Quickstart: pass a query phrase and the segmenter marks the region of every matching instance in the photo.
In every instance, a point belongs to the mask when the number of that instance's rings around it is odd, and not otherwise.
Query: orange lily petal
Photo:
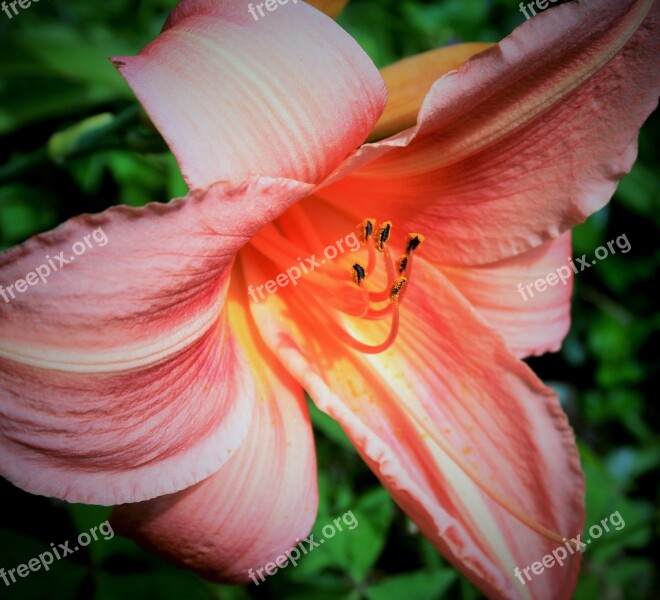
[[[414,126],[424,99],[436,80],[450,71],[457,69],[472,56],[492,46],[490,43],[466,43],[443,47],[403,59],[380,70],[388,91],[388,98],[386,107],[374,130],[369,137],[369,141],[378,140],[395,134]]]
[[[307,3],[331,17],[336,18],[342,11],[348,3],[348,0],[307,0]]]
[[[191,568],[212,581],[249,582],[249,569],[256,571],[283,554],[309,534],[315,518],[318,501],[315,454],[312,429],[302,388],[288,375],[258,337],[246,308],[232,301],[229,307],[229,315],[240,343],[251,364],[257,388],[257,401],[255,415],[246,441],[231,459],[215,474],[193,487],[178,493],[116,508],[111,518],[115,530],[138,541],[144,547],[177,564]],[[256,582],[263,581],[257,573],[250,573]]]
[[[319,182],[364,141],[382,112],[387,92],[377,69],[353,39],[328,17],[302,2],[283,6],[255,21],[242,3],[184,0],[172,13],[162,34],[136,57],[116,57],[114,62],[128,82],[177,157],[187,182],[193,188],[202,188],[223,179],[238,183],[250,175],[290,178],[311,183]]]
[[[497,46],[469,60],[458,72],[446,74],[434,85],[421,110],[417,128],[363,148],[328,181],[337,182],[321,191],[326,199],[359,220],[366,214],[382,220],[390,219],[408,231],[432,231],[426,242],[425,254],[438,264],[487,264],[521,253],[561,234],[604,205],[636,158],[636,137],[640,126],[656,106],[660,89],[658,18],[660,5],[649,0],[586,0],[556,7],[523,24]]]
[[[453,565],[477,584],[491,598],[569,599],[579,571],[579,554],[573,555],[561,569],[549,570],[524,586],[513,576],[516,565],[522,568],[562,544],[561,535],[576,536],[584,523],[583,495],[584,485],[572,432],[555,394],[541,383],[527,366],[517,360],[440,272],[421,259],[415,263],[416,274],[403,303],[400,330],[395,346],[382,354],[366,356],[345,348],[324,326],[324,307],[309,296],[284,291],[251,308],[264,338],[292,375],[308,390],[317,405],[340,423],[362,456],[404,510]],[[383,339],[387,330],[363,326],[351,326],[362,338]],[[246,263],[249,279],[262,277],[257,263]]]
[[[510,349],[519,357],[558,351],[570,328],[570,304],[573,285],[573,271],[568,260],[572,255],[570,230],[553,241],[547,242],[528,252],[491,264],[468,268],[464,267],[442,267],[442,272],[456,287],[470,303],[505,339]],[[533,286],[538,280],[547,278],[550,284],[539,283],[540,292]]]
[[[309,186],[288,181],[258,180],[233,190],[223,183],[167,205],[150,205],[141,210],[120,206],[97,216],[79,216],[49,233],[35,237],[0,257],[0,280],[10,301],[0,301],[0,474],[27,491],[79,502],[110,504],[143,500],[182,489],[211,475],[237,450],[247,433],[254,400],[252,376],[227,325],[223,309],[230,268],[238,249],[262,226],[309,192]],[[79,243],[85,251],[41,281],[10,298],[8,285],[36,271],[59,253],[68,261]]]

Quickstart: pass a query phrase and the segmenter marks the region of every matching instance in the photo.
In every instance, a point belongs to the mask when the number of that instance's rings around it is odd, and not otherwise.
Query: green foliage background
[[[607,600],[653,598],[659,583],[651,557],[658,554],[658,472],[660,445],[657,434],[658,342],[660,315],[653,286],[660,261],[657,239],[660,222],[660,192],[657,147],[658,119],[653,116],[641,133],[639,162],[621,184],[613,202],[574,231],[575,255],[592,254],[596,247],[625,233],[632,246],[630,253],[613,255],[577,277],[573,311],[573,326],[561,352],[529,361],[542,378],[558,390],[578,437],[588,484],[588,526],[618,510],[627,524],[621,531],[606,534],[588,548],[576,598]],[[132,93],[106,58],[111,55],[133,54],[157,35],[174,0],[108,0],[100,2],[41,0],[10,21],[0,12],[0,248],[10,247],[79,213],[100,211],[119,202],[140,205],[184,195],[185,189],[172,156],[136,108]],[[401,600],[446,598],[475,599],[480,594],[448,565],[398,509],[358,457],[339,427],[310,405],[317,430],[321,504],[315,533],[349,509],[360,523],[304,559],[297,568],[287,568],[258,587],[238,588],[214,585],[160,561],[123,538],[100,541],[53,565],[49,573],[37,572],[7,588],[0,582],[0,598],[195,599],[243,600],[248,598]],[[339,20],[380,66],[414,53],[456,41],[498,41],[524,20],[513,0],[443,0],[428,4],[415,0],[354,0]],[[11,568],[105,520],[110,509],[76,505],[28,495],[2,480],[0,487],[3,509],[0,519],[0,567]]]

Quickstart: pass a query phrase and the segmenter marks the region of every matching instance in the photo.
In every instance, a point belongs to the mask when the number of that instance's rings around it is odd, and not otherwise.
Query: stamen
[[[389,317],[393,314],[394,305],[391,303],[383,308],[379,309],[369,309],[367,313],[362,316],[368,320],[381,320]]]
[[[393,310],[393,316],[391,329],[389,334],[385,341],[378,345],[372,346],[357,340],[332,319],[330,321],[330,325],[333,331],[339,338],[343,342],[359,352],[367,354],[378,354],[383,352],[390,348],[396,339],[399,327],[399,308],[398,304],[392,304]]]
[[[387,281],[386,288],[379,292],[370,292],[370,299],[374,302],[381,302],[389,299],[392,286],[395,282],[396,276],[395,270],[389,249],[386,246],[382,252],[387,274]]]
[[[397,262],[396,268],[387,244],[391,236],[392,230],[392,221],[385,221],[375,228],[375,219],[365,219],[358,227],[362,242],[367,244],[369,249],[369,263],[366,270],[361,263],[354,263],[350,270],[351,279],[362,291],[362,310],[359,315],[355,315],[355,303],[348,309],[343,311],[346,315],[373,321],[392,317],[390,333],[382,343],[377,345],[370,345],[356,339],[337,321],[330,315],[329,324],[333,332],[346,344],[357,351],[368,354],[376,354],[387,350],[394,342],[398,333],[400,318],[400,307],[410,280],[413,253],[425,239],[421,234],[411,234],[407,237],[405,251]],[[387,276],[387,285],[381,292],[370,292],[367,285],[367,280],[373,270],[376,250],[383,255]],[[389,300],[388,305],[377,309],[371,307],[371,302],[384,302]]]
[[[376,267],[376,253],[374,240],[372,235],[367,242],[368,255],[367,272],[367,277],[371,276],[374,272]]]

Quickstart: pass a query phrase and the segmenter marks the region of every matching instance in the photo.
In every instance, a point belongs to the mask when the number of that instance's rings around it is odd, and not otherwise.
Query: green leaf
[[[40,560],[38,570],[30,572],[23,578],[14,573],[15,582],[7,575],[10,586],[6,586],[5,582],[0,580],[0,588],[2,592],[2,598],[22,600],[26,598],[53,598],[53,589],[57,589],[58,597],[67,598],[77,597],[79,589],[87,573],[87,569],[79,563],[81,554],[74,554],[58,559],[52,553],[51,547],[28,536],[5,530],[0,528],[0,538],[2,542],[0,546],[0,566],[7,571],[14,569],[23,564],[27,565],[32,560],[47,552],[51,553],[52,563],[45,566]],[[49,563],[49,557],[43,556],[44,563]]]
[[[633,167],[630,173],[620,181],[617,191],[617,198],[630,209],[642,216],[653,219],[659,227],[660,225],[660,177],[657,172],[638,161]]]
[[[25,240],[33,235],[50,229],[57,224],[56,198],[40,189],[26,184],[15,184],[0,187],[0,246],[8,247]]]
[[[613,565],[608,569],[607,576],[607,581],[610,586],[618,585],[622,593],[626,590],[644,588],[651,593],[651,588],[656,568],[651,560],[646,558],[627,558],[626,560]],[[640,594],[635,597],[645,597]]]
[[[458,579],[458,573],[453,570],[447,569],[442,571],[430,572],[417,572],[388,578],[379,583],[368,588],[366,593],[368,600],[399,600],[403,598],[413,598],[417,600],[435,600],[442,597],[446,592]]]
[[[132,92],[107,58],[112,54],[132,53],[139,48],[127,44],[109,32],[97,27],[83,31],[53,22],[46,25],[36,24],[32,27],[14,30],[7,40],[3,41],[3,61],[0,65],[0,93],[3,97],[0,107],[0,134],[11,132],[26,124],[52,117],[68,115],[113,101],[133,99]]]
[[[359,499],[352,510],[353,515],[358,523],[353,530],[344,527],[344,531],[325,543],[337,562],[358,582],[364,581],[383,550],[395,510],[394,504],[388,492],[383,488],[376,488]],[[319,535],[323,537],[323,530],[319,529]]]
[[[208,587],[211,592],[213,598],[220,600],[248,600],[252,597],[247,588],[238,586],[224,585],[216,585],[208,583]]]
[[[67,507],[75,526],[77,534],[86,533],[90,535],[91,529],[96,528],[86,549],[95,565],[99,565],[106,559],[121,553],[126,553],[137,547],[134,543],[115,535],[108,521],[111,511],[109,507],[75,504],[69,504]]]
[[[94,596],[94,600],[152,600],[156,598],[160,600],[179,600],[183,597],[187,600],[209,600],[209,592],[204,583],[192,573],[176,568],[165,570],[159,569],[152,572],[124,575],[99,572],[97,580],[97,591]]]

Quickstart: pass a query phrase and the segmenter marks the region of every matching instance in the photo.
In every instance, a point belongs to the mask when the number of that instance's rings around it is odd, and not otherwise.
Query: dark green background
[[[529,361],[542,378],[558,390],[577,433],[588,482],[588,526],[618,510],[627,524],[621,531],[606,534],[588,548],[576,598],[607,600],[653,598],[659,582],[651,558],[658,550],[658,469],[660,448],[657,432],[658,346],[660,316],[652,289],[660,258],[657,242],[660,214],[657,144],[658,121],[653,117],[642,131],[639,162],[621,184],[613,202],[574,231],[575,255],[592,254],[596,247],[625,233],[633,247],[629,253],[613,255],[577,277],[573,306],[573,327],[560,353]],[[182,196],[186,191],[172,157],[137,110],[131,92],[106,58],[110,55],[132,54],[156,36],[174,2],[165,0],[83,2],[79,0],[41,0],[10,21],[0,12],[0,248],[7,248],[80,212],[96,212],[121,201],[136,205]],[[100,541],[53,565],[49,573],[35,572],[8,588],[0,581],[0,597],[23,598],[167,599],[176,598],[238,600],[242,598],[420,600],[444,597],[470,599],[480,596],[470,584],[454,572],[391,501],[335,424],[313,409],[317,429],[321,500],[317,529],[352,509],[360,524],[303,559],[297,568],[288,567],[260,586],[244,589],[213,585],[160,561],[122,538]],[[497,41],[524,20],[514,0],[446,0],[428,4],[413,0],[353,1],[339,20],[380,66],[420,51],[455,41]],[[11,568],[107,519],[108,509],[63,503],[25,494],[4,481],[0,481],[0,566]],[[68,129],[93,116],[82,128]]]

